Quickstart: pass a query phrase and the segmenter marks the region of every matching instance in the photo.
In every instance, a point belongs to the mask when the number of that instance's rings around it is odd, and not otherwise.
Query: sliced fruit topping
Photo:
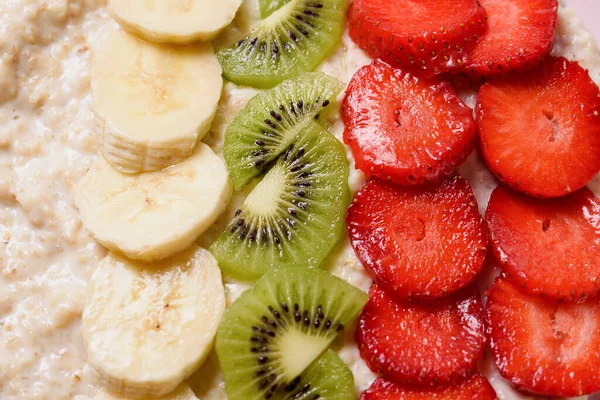
[[[362,357],[372,371],[379,373],[388,380],[404,384],[416,384],[424,386],[441,385],[468,377],[483,353],[485,339],[483,323],[483,308],[479,294],[475,287],[471,287],[447,299],[439,300],[434,304],[424,305],[396,302],[377,285],[373,285],[369,293],[370,298],[361,315],[355,336]]]
[[[464,55],[471,50],[479,39],[487,30],[486,16],[485,11],[476,0],[451,0],[440,2],[405,0],[384,1],[380,0],[354,0],[351,5],[349,13],[349,33],[353,41],[373,58],[379,58],[398,67],[418,69],[427,75],[436,74],[454,69],[462,63]]]
[[[486,324],[494,360],[502,375],[518,388],[531,393],[549,396],[579,396],[600,391],[600,302],[595,300],[580,304],[557,304],[545,301],[538,297],[522,293],[504,277],[498,277],[488,293]]]
[[[287,150],[249,195],[225,230],[211,248],[225,274],[244,280],[257,279],[272,266],[318,267],[344,235],[344,215],[350,200],[348,181],[349,170],[343,145],[337,139],[315,122],[309,124],[295,142],[289,145]]]
[[[195,395],[191,388],[187,384],[183,383],[175,390],[163,396],[157,397],[147,398],[149,397],[142,398],[138,398],[138,400],[199,400]],[[94,398],[94,400],[129,400],[132,398],[116,395],[105,390],[101,388],[99,389]]]
[[[576,301],[584,300],[588,296],[595,296],[600,289],[600,200],[586,187],[564,198],[545,200],[538,200],[515,193],[502,186],[498,186],[492,193],[485,217],[489,225],[494,254],[511,281],[521,286],[526,292],[545,295],[552,298]]]
[[[366,293],[327,272],[313,268],[283,268],[272,268],[250,289],[242,294],[226,312],[217,334],[216,347],[229,399],[262,399],[279,398],[280,393],[290,393],[309,385],[307,389],[333,390],[333,382],[325,383],[324,378],[330,373],[341,378],[342,388],[348,384],[348,373],[330,359],[316,363],[331,363],[331,369],[322,376],[317,374],[312,378],[314,371],[310,365],[325,351],[333,340],[353,321],[367,301]]]
[[[182,47],[149,44],[122,32],[112,32],[102,43],[95,55],[92,67],[92,90],[95,113],[103,123],[103,155],[113,167],[123,172],[132,173],[147,171],[155,171],[180,162],[192,154],[197,142],[208,132],[216,111],[222,88],[221,68],[210,44]]]
[[[283,400],[314,400],[318,399],[329,400],[352,400],[356,399],[353,374],[348,367],[333,350],[329,350],[320,357],[290,384],[284,387],[275,398]]]
[[[488,166],[497,177],[515,190],[539,197],[556,197],[563,196],[584,186],[600,169],[600,154],[597,150],[600,146],[600,91],[584,69],[575,62],[571,62],[563,58],[549,58],[535,69],[519,75],[498,79],[482,85],[478,94],[477,112],[482,154]]]
[[[225,308],[225,296],[219,268],[214,258],[208,251],[194,245],[172,258],[151,265],[134,262],[112,253],[101,261],[88,282],[88,295],[82,317],[82,334],[87,353],[87,360],[102,385],[114,393],[128,397],[161,396],[172,391],[198,368],[211,350],[216,332]]]
[[[381,288],[397,299],[405,299],[413,297],[442,297],[463,288],[473,281],[483,266],[486,254],[487,230],[478,210],[472,190],[466,180],[456,177],[435,186],[415,187],[404,187],[374,179],[370,180],[358,193],[349,208],[346,217],[351,243],[358,257],[369,270]]]
[[[84,225],[101,244],[112,250],[118,250],[130,258],[148,261],[163,259],[189,246],[210,226],[225,209],[232,192],[225,164],[206,144],[200,144],[192,156],[180,163],[160,171],[135,175],[124,174],[115,170],[102,159],[97,160],[77,185],[74,198]]]
[[[481,77],[503,74],[516,70],[521,70],[534,67],[549,53],[552,48],[557,17],[558,4],[556,0],[478,0],[487,12],[489,30],[466,57],[461,69]]]
[[[345,125],[344,140],[351,148],[358,168],[368,174],[403,184],[419,184],[425,181],[435,181],[452,173],[473,149],[476,136],[476,126],[470,109],[460,100],[449,83],[436,80],[429,81],[405,71],[393,68],[384,62],[377,60],[371,64],[360,69],[353,77],[348,87],[343,105],[342,116]]]
[[[291,0],[265,19],[250,33],[235,44],[218,52],[218,57],[223,67],[223,73],[225,78],[237,84],[265,88],[273,87],[284,80],[314,69],[337,48],[343,32],[347,5],[346,0]]]
[[[319,72],[311,72],[285,81],[274,88],[260,93],[251,99],[227,127],[224,144],[224,155],[235,189],[240,189],[252,179],[264,172],[270,167],[270,163],[290,146],[305,127],[307,121],[317,120],[334,107],[335,99],[344,86],[339,80]]]
[[[448,386],[443,386],[435,388],[417,388],[410,386],[405,386],[394,383],[381,378],[377,379],[361,396],[361,400],[496,400],[497,398],[495,391],[487,380],[483,377],[479,375],[475,375],[464,382]]]
[[[243,0],[157,0],[110,0],[108,5],[112,16],[127,30],[138,35],[147,40],[159,42],[188,43],[198,40],[210,41],[215,38],[222,29],[231,23]]]

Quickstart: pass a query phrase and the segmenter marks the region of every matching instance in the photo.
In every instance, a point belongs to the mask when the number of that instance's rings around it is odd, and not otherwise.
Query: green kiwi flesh
[[[260,14],[263,19],[266,18],[285,4],[286,4],[291,0],[259,0],[259,4]]]
[[[278,267],[270,270],[251,288],[242,294],[225,313],[216,335],[216,350],[223,373],[227,395],[230,400],[280,399],[309,383],[308,379],[311,375],[301,376],[306,369],[326,351],[333,340],[341,334],[356,318],[368,300],[368,295],[345,281],[323,270],[311,268]]]
[[[344,29],[347,0],[292,0],[261,21],[257,27],[236,43],[219,51],[217,55],[223,69],[223,76],[233,83],[261,88],[270,88],[287,79],[315,69],[323,60],[334,52],[340,41]]]
[[[227,276],[242,280],[256,280],[270,268],[276,266],[292,266],[297,268],[318,267],[339,242],[345,233],[344,216],[350,201],[348,182],[349,169],[344,148],[342,143],[316,122],[310,122],[252,191],[218,239],[211,245],[210,250],[218,261],[222,271]]]
[[[224,155],[233,185],[237,191],[245,186],[248,182],[268,169],[270,163],[292,143],[299,131],[308,121],[321,118],[323,114],[332,108],[336,98],[344,86],[340,81],[323,73],[311,72],[285,81],[274,88],[263,92],[253,97],[231,122],[226,130],[224,144]]]
[[[348,367],[333,350],[328,350],[312,364],[299,376],[290,384],[285,387],[282,394],[277,393],[277,396],[273,399],[290,400],[356,400],[356,395],[353,375]]]

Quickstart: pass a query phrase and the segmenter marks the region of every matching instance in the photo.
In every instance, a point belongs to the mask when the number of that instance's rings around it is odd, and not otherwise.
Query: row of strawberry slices
[[[343,106],[342,115],[346,128],[343,139],[351,148],[356,161],[356,166],[369,175],[406,185],[434,182],[452,175],[474,148],[478,138],[482,157],[496,177],[516,191],[543,198],[561,197],[582,188],[600,169],[600,96],[596,85],[585,70],[576,62],[548,56],[535,69],[519,74],[490,79],[479,88],[475,122],[471,109],[464,104],[449,83],[438,77],[427,79],[412,72],[394,68],[379,59],[360,69],[351,80]]]
[[[355,253],[376,280],[358,325],[355,336],[361,353],[370,368],[381,376],[363,395],[362,400],[451,399],[496,399],[493,388],[476,370],[488,341],[498,370],[520,391],[548,396],[576,396],[600,391],[600,201],[585,186],[600,168],[600,91],[580,64],[548,55],[552,46],[557,10],[556,0],[452,0],[441,2],[354,0],[349,14],[351,38],[373,57],[380,58],[357,72],[348,86],[342,112],[345,127],[344,140],[352,150],[357,167],[372,177],[356,196],[347,213],[348,231]],[[475,147],[501,184],[492,193],[485,217],[481,217],[470,185],[455,172]],[[431,76],[448,70],[487,78],[479,90],[475,114],[462,102],[445,76]],[[492,283],[485,308],[474,282],[485,264],[499,264],[504,273]]]
[[[523,196],[500,184],[492,193],[484,224],[477,211],[476,203],[468,183],[459,176],[435,185],[401,186],[373,178],[359,191],[347,214],[349,234],[356,253],[375,279],[368,302],[359,321],[356,336],[361,355],[369,367],[392,383],[381,386],[391,390],[410,390],[420,392],[413,387],[434,386],[425,392],[449,392],[447,399],[492,399],[496,397],[468,397],[474,388],[463,381],[483,382],[476,375],[477,363],[482,357],[487,337],[496,364],[502,375],[522,391],[549,396],[579,396],[600,390],[600,229],[600,200],[585,188],[563,198],[544,200]],[[505,273],[496,279],[488,293],[486,312],[473,281],[484,265],[488,226],[492,254]],[[365,394],[364,399],[378,399]]]
[[[372,57],[381,59],[394,66],[409,69],[417,69],[426,76],[447,72],[462,72],[481,77],[499,75],[514,71],[521,71],[534,66],[552,47],[558,7],[558,0],[446,0],[442,2],[401,0],[392,1],[380,0],[353,0],[349,12],[350,37]]]

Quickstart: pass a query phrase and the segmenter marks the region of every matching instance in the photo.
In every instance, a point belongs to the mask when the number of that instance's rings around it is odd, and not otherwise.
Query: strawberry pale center
[[[420,242],[426,237],[426,228],[425,219],[418,215],[414,214],[407,217],[403,215],[396,216],[393,225],[392,231],[397,242],[404,242],[409,241]]]
[[[394,119],[398,128],[403,131],[406,130],[410,131],[415,127],[419,127],[423,126],[425,119],[420,107],[405,102],[404,106],[397,107],[394,112]]]
[[[542,122],[544,125],[545,131],[550,133],[548,137],[549,142],[555,142],[557,139],[560,131],[558,122],[555,117],[553,110],[543,110],[542,112],[547,120]]]

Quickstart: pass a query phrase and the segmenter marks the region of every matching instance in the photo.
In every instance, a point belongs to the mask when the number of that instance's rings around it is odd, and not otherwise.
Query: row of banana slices
[[[82,318],[82,333],[90,366],[102,387],[94,399],[151,398],[165,400],[192,400],[197,398],[184,381],[203,363],[212,348],[215,334],[226,305],[221,274],[216,261],[210,253],[194,244],[197,238],[212,225],[230,200],[232,190],[224,161],[200,141],[210,128],[223,88],[221,69],[209,41],[232,21],[242,0],[110,0],[109,9],[114,17],[128,33],[120,31],[108,33],[95,53],[92,66],[92,90],[95,113],[102,132],[103,156],[92,165],[75,189],[75,201],[86,229],[111,252],[99,264],[88,282],[88,294]],[[190,44],[198,39],[206,42]]]

